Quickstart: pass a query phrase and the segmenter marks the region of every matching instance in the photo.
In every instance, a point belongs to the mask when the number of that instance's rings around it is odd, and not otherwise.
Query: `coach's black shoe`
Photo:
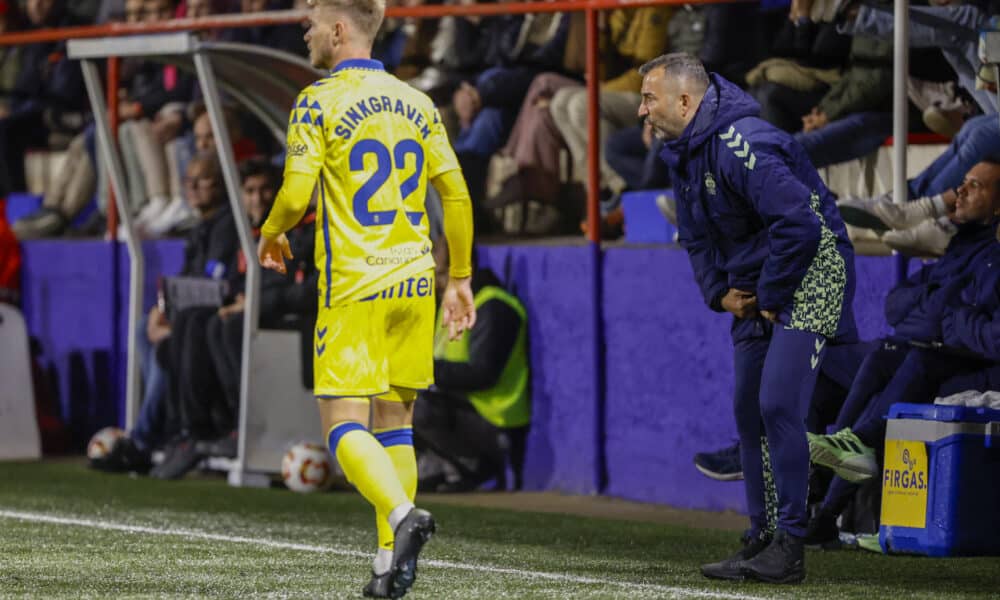
[[[768,583],[787,584],[801,583],[805,577],[803,538],[792,535],[783,530],[779,529],[771,543],[768,547],[751,559],[743,563],[741,567],[745,577]]]
[[[810,520],[803,542],[807,548],[817,548],[825,550],[834,550],[842,548],[839,535],[839,530],[836,523],[836,517],[820,511]]]
[[[369,582],[363,589],[363,596],[371,598],[395,598],[390,593],[391,571],[378,575],[373,571]],[[395,596],[397,599],[399,596]]]
[[[770,537],[763,534],[752,536],[748,530],[741,538],[743,548],[723,561],[702,565],[700,569],[702,574],[707,578],[737,581],[742,581],[747,578],[742,569],[746,561],[754,557],[767,548],[771,541]]]
[[[394,531],[395,537],[390,582],[390,598],[400,598],[412,587],[416,579],[417,561],[419,554],[426,542],[430,540],[436,529],[435,521],[430,513],[414,507],[398,525]]]

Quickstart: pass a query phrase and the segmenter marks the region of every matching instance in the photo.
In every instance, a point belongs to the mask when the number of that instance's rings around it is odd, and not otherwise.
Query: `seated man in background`
[[[311,388],[312,366],[311,332],[315,323],[317,276],[313,254],[315,239],[315,213],[309,211],[298,227],[287,233],[294,259],[285,275],[269,269],[262,270],[261,277],[258,317],[259,327],[267,329],[295,329],[304,332],[303,373],[307,386]],[[239,413],[239,403],[245,296],[241,290],[232,303],[222,307],[207,322],[204,337],[212,363],[204,366],[212,368],[221,386],[229,413],[235,416]],[[242,197],[255,238],[259,239],[259,228],[268,215],[280,185],[278,172],[264,159],[251,159],[241,164]],[[214,442],[197,445],[195,449],[198,455],[236,457],[237,430],[233,429]],[[241,251],[239,263],[240,274],[245,275],[245,259]]]
[[[527,343],[527,317],[524,307],[516,297],[504,290],[491,270],[475,268],[472,281],[477,318],[476,324],[457,341],[449,341],[446,329],[440,327],[441,315],[435,332],[434,363],[435,386],[421,394],[420,401],[415,404],[414,423],[415,440],[421,465],[419,487],[428,491],[469,491],[490,480],[496,479],[496,489],[506,489],[506,465],[509,460],[513,467],[515,489],[520,489],[525,437],[531,416]],[[442,238],[434,246],[438,298],[444,292],[449,264],[447,246]],[[434,455],[441,459],[436,466]]]
[[[185,339],[172,347],[176,351],[172,356],[178,377],[175,381],[180,392],[173,397],[180,405],[182,440],[173,446],[164,461],[150,474],[161,479],[180,479],[205,457],[211,455],[235,457],[236,451],[243,331],[243,318],[246,257],[238,250],[238,263],[232,283],[232,301],[221,307],[193,308],[187,311],[190,325],[185,332]],[[268,269],[262,271],[258,324],[264,327],[280,327],[288,314],[297,317],[297,323],[312,331],[316,307],[316,270],[311,259],[314,242],[314,215],[310,212],[297,228],[287,234],[296,259],[285,275]],[[278,176],[266,161],[254,159],[241,166],[242,200],[256,239],[273,203],[278,186]],[[306,334],[305,339],[311,345],[311,336]]]
[[[195,321],[188,312],[197,310],[182,311],[174,320],[168,319],[165,308],[157,304],[152,307],[145,321],[144,334],[139,341],[139,353],[143,361],[144,394],[139,420],[129,436],[121,438],[104,461],[93,466],[104,470],[146,472],[151,468],[150,453],[181,430],[182,415],[176,398],[183,379],[177,371],[179,361],[176,357],[183,352],[184,333]],[[189,235],[185,248],[183,266],[180,275],[221,280],[232,278],[237,271],[238,238],[231,210],[226,200],[219,163],[213,151],[197,154],[188,164],[186,186],[188,202],[199,218],[199,222]]]
[[[989,371],[996,367],[995,340],[986,343],[978,336],[991,333],[981,310],[990,314],[998,307],[996,285],[1000,262],[1000,246],[995,237],[1000,214],[1000,163],[980,162],[968,174],[959,189],[954,219],[960,225],[943,258],[919,271],[891,291],[886,301],[886,316],[895,333],[864,359],[837,420],[834,435],[809,434],[810,457],[815,464],[828,467],[837,473],[806,536],[806,544],[824,546],[837,541],[836,521],[859,484],[879,474],[877,453],[883,446],[887,409],[897,402],[930,403],[937,396],[964,391],[971,382],[990,383]]]

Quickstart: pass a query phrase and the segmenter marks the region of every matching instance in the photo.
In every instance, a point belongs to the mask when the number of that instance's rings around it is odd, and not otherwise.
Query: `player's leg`
[[[410,502],[414,502],[417,485],[417,467],[413,444],[412,414],[416,391],[402,388],[392,388],[390,392],[374,401],[372,419],[372,430],[376,438],[386,450]],[[373,565],[373,572],[376,577],[387,574],[390,569],[394,542],[394,533],[388,519],[389,515],[376,510],[376,521],[378,533],[378,549]]]
[[[370,398],[389,390],[385,334],[385,308],[379,299],[328,308],[321,306],[317,318],[314,345],[315,392],[317,396],[322,422],[330,451],[336,458],[347,478],[369,502],[395,526],[411,509],[412,505],[399,479],[391,459],[383,446],[367,428],[371,413]]]
[[[386,515],[391,524],[397,525],[413,506],[400,482],[391,459],[385,449],[366,427],[369,416],[369,398],[351,397],[336,398],[322,398],[318,400],[322,423],[327,434],[328,446],[343,470],[347,478],[378,511]]]
[[[412,425],[413,407],[418,390],[428,388],[433,382],[433,351],[435,310],[433,270],[428,270],[397,288],[399,294],[387,300],[385,326],[386,353],[391,391],[380,396],[375,405],[373,428],[379,432],[397,469],[397,475],[405,488],[411,491],[411,500],[416,491],[417,473],[415,456],[412,447]],[[389,585],[392,593],[398,597],[407,591],[415,581],[418,556],[423,546],[434,533],[436,526],[431,514],[421,509],[413,509],[400,524],[388,519],[393,537]]]
[[[745,571],[756,579],[776,583],[797,583],[805,577],[803,542],[808,523],[807,504],[809,466],[809,451],[806,435],[805,420],[826,346],[826,338],[817,334],[775,326],[761,378],[760,403],[775,476],[778,495],[778,529],[769,547],[745,564]]]
[[[770,478],[770,464],[765,464],[765,455],[762,443],[763,433],[759,400],[760,379],[768,348],[768,337],[739,341],[734,352],[735,383],[734,396],[734,413],[740,441],[740,451],[744,474],[744,482],[751,527],[743,537],[743,547],[733,555],[721,561],[703,565],[700,572],[707,577],[718,579],[741,580],[745,578],[741,569],[742,563],[764,549],[770,541],[772,526],[769,507],[767,482]]]

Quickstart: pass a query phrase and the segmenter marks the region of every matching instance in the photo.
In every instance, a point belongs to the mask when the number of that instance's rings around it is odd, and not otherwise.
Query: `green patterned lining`
[[[820,209],[820,196],[814,190],[810,197],[810,207],[820,221],[821,229],[821,238],[817,252],[800,286],[794,294],[794,303],[789,326],[794,329],[812,332],[828,337],[833,337],[838,328],[847,281],[846,265],[843,256],[838,252],[836,236],[826,224]]]
[[[764,492],[766,525],[765,526],[767,535],[772,536],[775,534],[778,522],[778,499],[773,467],[771,461],[768,442],[766,436],[761,435],[761,442],[763,475],[765,488]]]

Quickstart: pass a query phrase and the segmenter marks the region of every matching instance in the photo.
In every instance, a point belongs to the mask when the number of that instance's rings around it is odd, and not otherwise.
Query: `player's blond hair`
[[[308,0],[309,7],[330,8],[346,14],[370,42],[374,40],[384,18],[386,5],[384,0]]]

